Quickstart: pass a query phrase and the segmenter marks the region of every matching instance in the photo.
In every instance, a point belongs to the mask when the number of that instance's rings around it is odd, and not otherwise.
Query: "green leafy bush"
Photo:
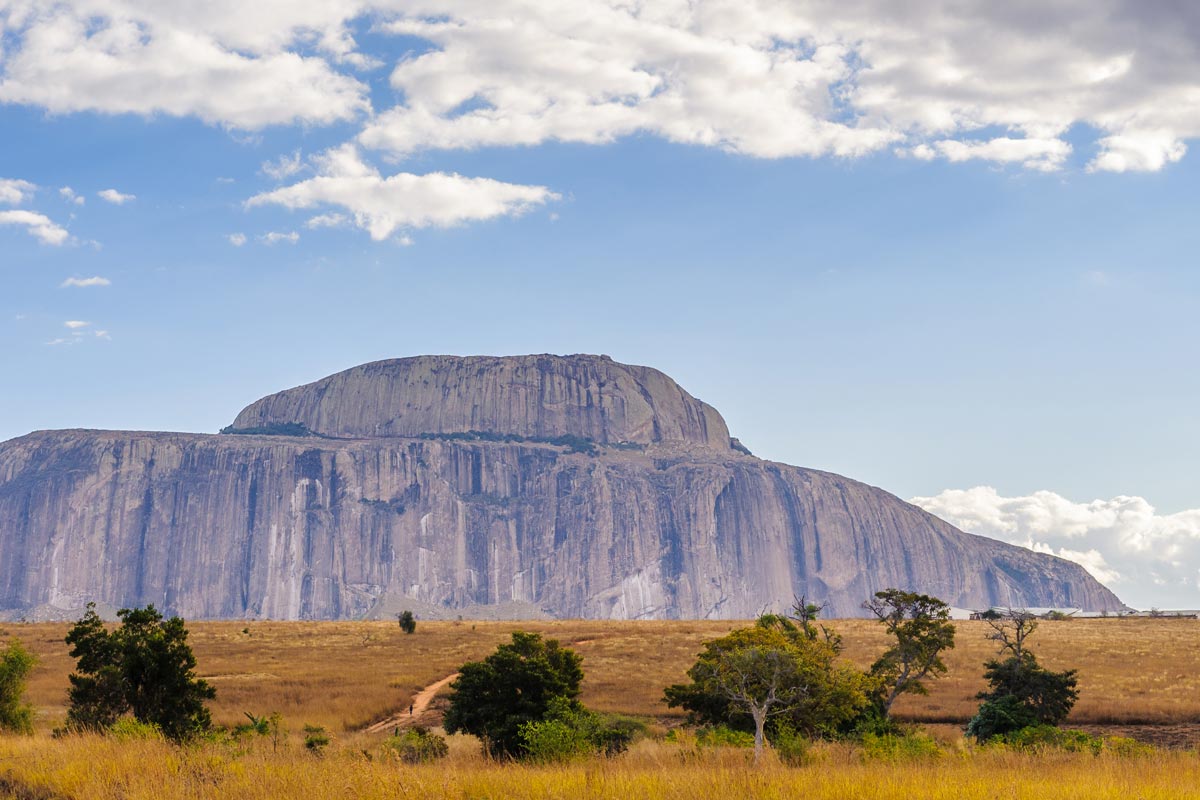
[[[19,640],[13,638],[0,656],[0,731],[6,731],[22,734],[31,734],[33,730],[33,707],[23,700],[27,677],[36,665],[37,658],[22,646]]]
[[[1011,695],[1005,695],[983,703],[975,716],[969,722],[966,729],[966,734],[982,742],[1036,725],[1038,721],[1032,710],[1018,697]]]
[[[770,739],[772,747],[782,762],[790,766],[804,766],[811,760],[810,749],[810,741],[801,734],[797,732],[789,725],[784,724],[777,727]]]
[[[425,763],[441,759],[447,755],[449,749],[446,740],[442,737],[421,726],[415,726],[398,736],[389,737],[385,742],[385,746],[397,755],[403,763],[412,764]]]
[[[152,723],[142,722],[132,717],[123,717],[111,725],[108,729],[108,734],[119,741],[142,741],[159,740],[165,738],[161,729]]]
[[[703,747],[741,747],[748,748],[754,746],[754,735],[747,731],[735,729],[724,725],[715,725],[701,728],[697,733],[697,744]]]
[[[305,734],[304,745],[309,751],[316,755],[321,755],[326,747],[331,743],[331,739],[323,727],[305,724],[304,729]]]
[[[1104,744],[1102,739],[1081,731],[1061,729],[1050,725],[1035,725],[1020,729],[999,737],[999,741],[1019,750],[1039,752],[1049,750],[1061,750],[1071,752],[1087,752],[1097,755],[1102,751]]]
[[[535,761],[550,762],[568,761],[597,754],[613,756],[625,751],[635,736],[645,728],[642,724],[628,717],[606,716],[588,710],[576,701],[565,698],[555,698],[542,720],[526,722],[520,728],[524,757]]]

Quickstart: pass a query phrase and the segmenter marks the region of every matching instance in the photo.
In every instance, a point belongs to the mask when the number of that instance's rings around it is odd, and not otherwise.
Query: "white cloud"
[[[16,179],[0,179],[0,203],[12,205],[22,204],[37,188],[34,184],[24,180]]]
[[[226,237],[230,244],[236,247],[241,247],[247,242],[247,237],[242,233],[235,233],[227,235]]]
[[[1004,540],[1080,563],[1101,581],[1114,589],[1126,602],[1143,606],[1200,608],[1200,509],[1160,515],[1146,499],[1130,495],[1079,504],[1047,490],[1020,497],[1003,497],[992,487],[978,487],[966,490],[947,490],[936,496],[912,498],[913,503],[967,531]]]
[[[259,241],[267,245],[273,245],[281,242],[285,242],[291,244],[296,244],[299,240],[299,234],[294,231],[285,233],[279,232],[269,232],[259,237]]]
[[[274,180],[280,181],[293,175],[303,169],[303,164],[298,150],[290,154],[283,154],[275,161],[265,161],[261,166],[261,172]]]
[[[356,226],[368,232],[375,241],[385,240],[401,229],[449,226],[509,215],[518,215],[532,207],[560,197],[545,187],[510,184],[484,178],[469,178],[455,174],[435,173],[420,175],[405,173],[384,177],[373,167],[365,163],[354,146],[346,145],[327,152],[315,160],[316,177],[252,197],[245,205],[249,207],[272,204],[295,210],[327,206],[339,207],[350,213]]]
[[[98,276],[87,278],[82,278],[72,277],[67,279],[60,284],[60,288],[75,288],[98,287],[107,286],[111,285],[111,281],[106,278]]]
[[[1200,18],[1169,4],[1124,0],[1012,4],[978,0],[879,3],[875,0],[573,0],[308,0],[260,2],[155,3],[148,0],[22,0],[8,3],[0,78],[0,101],[32,104],[57,112],[82,111],[190,116],[251,132],[273,124],[324,124],[367,119],[359,144],[401,155],[428,150],[540,144],[549,141],[604,143],[637,133],[764,158],[827,155],[853,157],[886,149],[924,159],[979,160],[1037,170],[1060,169],[1072,155],[1066,132],[1099,148],[1088,168],[1105,171],[1157,170],[1185,156],[1187,140],[1200,136]],[[388,60],[400,105],[374,110],[360,73]],[[375,35],[425,39],[428,49],[402,43],[403,56],[364,52],[352,33],[366,21]]]
[[[1200,21],[1134,0],[1098,4],[1082,0],[1017,6],[983,0],[882,4],[860,0],[710,0],[692,3],[542,2],[523,0],[443,0],[436,15],[426,3],[398,3],[399,17],[383,26],[392,33],[427,38],[436,48],[398,62],[390,78],[404,102],[370,121],[360,139],[365,145],[403,154],[424,149],[534,144],[552,140],[597,143],[642,131],[683,143],[722,147],[752,156],[861,155],[893,143],[918,158],[977,159],[1047,171],[1062,168],[1072,149],[1062,136],[1080,123],[1100,131],[1095,170],[1156,170],[1184,155],[1184,139],[1200,136],[1200,52],[1193,47]]]
[[[91,322],[76,320],[70,320],[63,323],[65,327],[74,330],[85,328],[90,326]]]
[[[329,213],[315,216],[305,222],[305,227],[311,229],[342,227],[350,223],[349,218],[342,214],[338,213]]]
[[[161,3],[132,0],[76,0],[62,3],[20,3],[8,14],[0,101],[38,105],[56,113],[84,111],[194,116],[211,123],[247,130],[298,122],[324,124],[353,118],[368,110],[365,85],[334,68],[336,63],[363,64],[366,60],[357,54],[345,23],[365,8],[358,2],[245,3],[229,0],[201,3]],[[319,55],[296,53],[316,46]]]
[[[110,203],[117,205],[123,205],[136,199],[136,196],[131,194],[125,194],[111,188],[97,192],[98,196]]]
[[[84,197],[77,194],[70,186],[64,186],[59,189],[59,195],[69,202],[73,203],[76,205],[84,205],[86,201]]]
[[[69,239],[69,232],[42,214],[24,210],[0,211],[0,226],[7,225],[17,225],[24,226],[29,234],[40,240],[43,244],[62,245]]]

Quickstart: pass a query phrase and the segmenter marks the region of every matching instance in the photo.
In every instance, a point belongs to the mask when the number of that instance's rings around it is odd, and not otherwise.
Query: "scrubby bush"
[[[165,738],[161,729],[152,723],[142,722],[132,717],[123,717],[111,725],[108,729],[108,734],[119,741],[151,741]]]
[[[1103,748],[1103,740],[1081,731],[1061,729],[1051,725],[1034,725],[1025,727],[1002,736],[996,740],[1016,749],[1030,751],[1061,750],[1071,752],[1087,752],[1095,755],[1100,753]]]
[[[324,727],[306,724],[304,727],[304,747],[315,755],[321,755],[326,747],[331,743],[331,739]]]
[[[36,657],[22,646],[20,640],[12,639],[0,656],[0,730],[23,734],[31,734],[33,730],[33,708],[24,699],[26,680],[36,664]]]
[[[700,728],[697,732],[697,744],[702,747],[728,747],[749,748],[754,746],[755,742],[754,735],[749,732],[732,728],[725,725],[713,725]]]
[[[627,717],[612,717],[589,711],[576,701],[565,698],[555,698],[543,720],[527,722],[520,729],[524,756],[532,760],[547,762],[566,761],[596,754],[614,756],[626,751],[633,738],[645,728],[637,721]]]
[[[385,747],[394,752],[403,763],[414,764],[431,762],[445,757],[448,753],[448,744],[442,736],[436,734],[421,726],[414,726],[402,734],[388,738],[385,742]]]

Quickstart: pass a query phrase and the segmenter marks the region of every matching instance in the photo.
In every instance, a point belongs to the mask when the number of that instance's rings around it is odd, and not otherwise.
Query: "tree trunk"
[[[768,710],[764,707],[752,706],[751,711],[755,726],[754,744],[755,752],[755,764],[761,763],[764,750],[764,728]]]

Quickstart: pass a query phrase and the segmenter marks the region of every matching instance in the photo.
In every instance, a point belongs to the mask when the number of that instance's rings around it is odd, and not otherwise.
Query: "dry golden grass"
[[[276,800],[280,798],[528,798],[674,799],[803,797],[807,800],[915,800],[980,800],[998,798],[1025,800],[1158,800],[1200,797],[1200,758],[1193,752],[1160,752],[1138,757],[1057,753],[1032,755],[993,750],[952,749],[939,758],[902,762],[868,761],[858,749],[843,745],[816,745],[807,766],[790,768],[771,761],[756,769],[746,750],[697,751],[667,743],[643,741],[622,757],[557,766],[498,764],[483,760],[474,741],[452,736],[449,758],[430,766],[405,766],[386,756],[378,744],[353,734],[336,743],[324,757],[313,757],[294,741],[276,753],[261,740],[243,752],[217,743],[178,748],[159,741],[119,741],[88,736],[52,740],[41,734],[34,738],[0,737],[0,796],[86,800],[174,800],[178,798],[243,798],[247,800]]]
[[[407,706],[415,691],[455,671],[465,661],[484,657],[515,630],[532,630],[574,645],[585,658],[584,702],[599,710],[668,719],[680,716],[660,703],[664,686],[683,680],[703,642],[744,623],[726,622],[420,622],[416,635],[404,635],[393,622],[299,623],[196,622],[188,624],[201,673],[218,688],[213,717],[220,725],[241,722],[243,713],[281,712],[291,724],[316,723],[335,731],[352,731]],[[1200,723],[1200,621],[1141,619],[1044,622],[1030,642],[1044,665],[1054,669],[1078,668],[1081,696],[1071,723]],[[962,723],[974,713],[984,660],[996,652],[983,622],[958,623],[957,648],[949,654],[950,674],[933,684],[929,697],[904,697],[896,707],[899,716],[915,721]],[[0,639],[15,634],[42,659],[31,680],[29,695],[39,712],[39,729],[50,730],[65,714],[66,677],[73,665],[63,642],[67,624],[0,625]],[[879,625],[863,619],[830,622],[845,638],[846,656],[863,667],[887,645]]]

